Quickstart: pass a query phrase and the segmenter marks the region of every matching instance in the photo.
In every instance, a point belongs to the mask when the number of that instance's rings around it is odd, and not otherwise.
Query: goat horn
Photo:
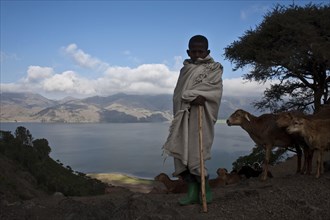
[[[245,118],[250,122],[250,118],[249,118],[248,114],[245,114]]]

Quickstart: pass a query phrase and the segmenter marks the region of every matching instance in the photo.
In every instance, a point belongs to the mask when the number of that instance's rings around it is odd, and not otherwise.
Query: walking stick
[[[205,179],[204,168],[203,149],[203,142],[202,135],[203,137],[202,128],[202,123],[203,107],[204,106],[200,105],[198,107],[198,111],[199,135],[199,143],[200,161],[200,167],[201,185],[202,203],[202,211],[206,213],[207,211],[207,205],[205,191]]]

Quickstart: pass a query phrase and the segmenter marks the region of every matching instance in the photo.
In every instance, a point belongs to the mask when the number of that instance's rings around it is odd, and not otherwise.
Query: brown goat
[[[311,174],[312,168],[313,150],[309,148],[308,144],[305,142],[304,138],[297,134],[292,134],[294,139],[295,139],[299,146],[301,146],[304,152],[304,161],[303,166],[300,172],[302,174],[306,173],[307,174]],[[292,111],[288,112],[282,112],[278,114],[278,118],[276,122],[279,127],[282,128],[286,129],[289,125],[291,125],[293,121],[293,116],[298,117],[307,118],[312,116],[310,115],[306,115],[299,111]]]
[[[286,128],[289,133],[296,133],[302,136],[310,148],[318,151],[317,164],[316,178],[319,178],[323,171],[323,157],[325,149],[330,149],[330,119],[307,119],[303,118],[293,117],[293,121],[291,125]]]
[[[293,119],[295,118],[316,119],[330,119],[330,107],[323,106],[317,113],[316,113],[312,115],[307,115],[299,111],[295,111],[283,112],[280,113],[276,122],[278,126],[285,129],[292,124],[293,124]],[[299,145],[303,148],[304,152],[304,164],[302,170],[301,168],[301,173],[311,174],[312,168],[312,164],[313,154],[314,150],[310,148],[301,135],[294,133],[292,135]]]
[[[264,167],[263,172],[261,176],[261,180],[266,180],[267,178],[269,161],[270,157],[271,149],[275,147],[286,147],[284,148],[292,147],[296,147],[298,159],[297,164],[297,172],[300,172],[301,166],[301,158],[302,152],[299,146],[295,142],[292,136],[287,133],[286,130],[281,128],[277,126],[276,121],[279,115],[271,114],[264,114],[258,117],[255,116],[241,109],[239,109],[232,114],[227,120],[228,126],[232,126],[237,125],[242,127],[249,135],[256,144],[257,146],[261,146],[266,149],[264,163],[263,162]]]
[[[214,179],[209,179],[209,184],[211,188],[215,188],[222,187],[226,185],[226,181],[223,179],[218,177]]]
[[[182,179],[174,180],[170,179],[168,175],[164,173],[161,173],[155,177],[154,180],[161,182],[166,186],[167,190],[167,192],[172,193],[186,193],[187,191],[187,185]]]
[[[228,173],[226,169],[224,168],[219,168],[217,169],[218,179],[219,179],[223,181],[224,181],[225,185],[228,185],[238,183],[241,179],[241,177],[236,173]]]

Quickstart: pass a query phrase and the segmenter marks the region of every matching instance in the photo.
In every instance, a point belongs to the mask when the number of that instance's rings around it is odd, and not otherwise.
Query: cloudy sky
[[[1,92],[32,92],[41,94],[48,98],[59,99],[69,96],[78,97],[84,97],[97,95],[104,96],[110,95],[120,92],[132,94],[158,94],[163,93],[172,94],[183,60],[188,58],[186,52],[188,42],[191,36],[201,34],[208,37],[212,57],[224,65],[224,95],[260,95],[269,82],[265,85],[261,85],[251,82],[243,82],[241,77],[248,69],[233,72],[231,63],[223,58],[224,48],[244,35],[245,31],[255,28],[262,20],[264,15],[278,3],[284,5],[292,4],[293,0],[273,1],[269,0],[239,1],[232,0],[224,1],[108,1],[29,1],[1,0]],[[311,1],[294,0],[295,4],[304,5]],[[325,1],[312,1],[321,3]]]

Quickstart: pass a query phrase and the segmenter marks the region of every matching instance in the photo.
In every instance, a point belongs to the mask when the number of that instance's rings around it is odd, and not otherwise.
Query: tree
[[[253,148],[251,153],[248,155],[239,157],[237,160],[232,163],[233,167],[233,170],[239,170],[242,166],[249,165],[251,166],[253,163],[257,162],[260,164],[262,164],[264,160],[265,156],[265,152],[263,147],[257,146]],[[271,152],[269,163],[270,165],[274,165],[276,163],[280,161],[285,157],[284,153],[288,150],[295,152],[293,150],[285,148],[276,148],[278,149],[274,149]]]
[[[265,90],[261,101],[253,103],[255,107],[261,110],[268,109],[273,112],[293,109],[318,111],[322,104],[329,102],[330,72],[330,4],[324,5],[315,5],[311,3],[303,7],[294,5],[287,7],[279,5],[275,6],[273,10],[267,13],[260,25],[253,29],[246,31],[244,35],[225,48],[225,58],[234,64],[234,71],[247,67],[252,68],[251,72],[244,74],[242,79],[264,83],[269,80],[273,80],[271,86]]]
[[[51,152],[51,148],[50,147],[47,139],[37,139],[33,141],[33,147],[42,158],[46,158],[49,154]]]
[[[33,138],[32,135],[29,130],[22,126],[18,126],[20,127],[17,127],[15,131],[15,135],[16,139],[20,141],[20,143],[28,146],[32,146],[32,142]]]
[[[10,131],[6,131],[0,130],[0,153],[5,154],[6,154],[8,150],[7,146],[14,141],[14,137],[11,133]],[[9,148],[12,149],[12,148],[13,147]]]
[[[14,136],[12,135],[10,131],[6,131],[0,130],[0,141],[9,142],[13,140],[14,140]]]

